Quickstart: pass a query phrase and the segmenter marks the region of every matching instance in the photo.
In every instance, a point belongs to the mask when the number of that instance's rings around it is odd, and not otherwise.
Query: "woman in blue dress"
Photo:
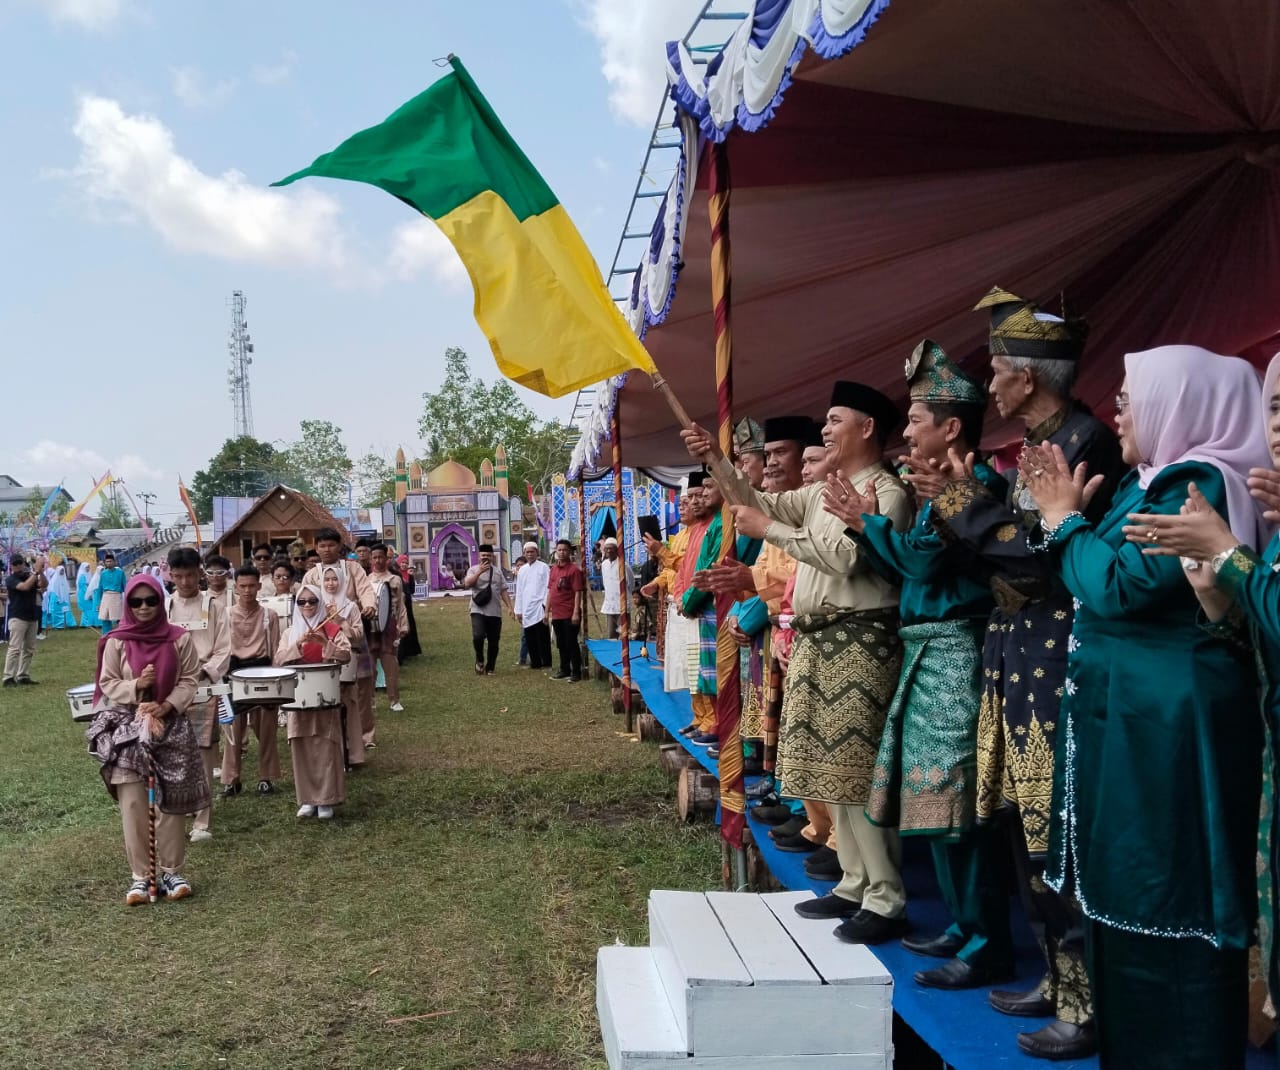
[[[76,599],[80,614],[79,626],[97,628],[99,624],[94,603],[94,591],[91,591],[94,568],[90,562],[81,562],[78,569],[76,587]]]
[[[1020,468],[1041,512],[1044,544],[1077,602],[1061,713],[1047,882],[1077,894],[1086,917],[1086,959],[1094,998],[1102,1068],[1228,1070],[1244,1064],[1247,1020],[1247,955],[1256,916],[1255,858],[1262,736],[1256,709],[1257,680],[1251,651],[1198,625],[1198,604],[1176,557],[1146,555],[1125,537],[1129,517],[1179,514],[1194,483],[1214,509],[1228,517],[1236,542],[1255,545],[1264,525],[1246,484],[1249,469],[1267,461],[1256,372],[1245,362],[1187,346],[1170,346],[1125,357],[1126,379],[1117,403],[1117,428],[1126,462],[1134,466],[1116,490],[1111,508],[1096,527],[1080,516],[1088,473],[1069,472],[1060,451],[1026,450]]]

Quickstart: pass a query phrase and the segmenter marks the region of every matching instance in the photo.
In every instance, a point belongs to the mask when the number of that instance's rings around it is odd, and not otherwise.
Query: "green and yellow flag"
[[[437,223],[458,252],[469,273],[475,292],[474,316],[488,338],[501,374],[546,396],[557,397],[633,368],[655,375],[656,366],[615,305],[578,230],[539,173],[510,136],[459,60],[450,56],[452,71],[376,126],[357,133],[308,167],[274,184],[280,186],[310,175],[366,182],[387,191]]]

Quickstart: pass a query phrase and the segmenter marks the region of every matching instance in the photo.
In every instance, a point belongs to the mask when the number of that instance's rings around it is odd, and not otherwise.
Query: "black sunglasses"
[[[318,604],[318,599],[308,599],[298,598],[295,603],[300,606],[312,606]]]
[[[144,606],[151,607],[159,606],[161,601],[160,597],[156,595],[146,595],[148,596],[133,597],[127,598],[127,603],[130,608],[139,608]]]
[[[268,555],[255,555],[253,559],[256,561],[270,561],[272,558]]]

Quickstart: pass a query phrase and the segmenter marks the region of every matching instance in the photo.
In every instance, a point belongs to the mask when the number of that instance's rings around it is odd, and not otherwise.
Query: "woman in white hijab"
[[[287,733],[292,759],[299,818],[316,816],[323,820],[333,818],[334,807],[345,800],[345,789],[341,727],[341,705],[330,708],[288,709]],[[343,622],[325,611],[321,590],[305,583],[298,592],[291,627],[282,637],[275,658],[276,665],[315,664],[322,662],[346,663],[351,657],[351,646]]]
[[[348,768],[363,766],[367,759],[361,714],[358,674],[360,661],[369,661],[368,646],[359,605],[347,596],[347,570],[340,564],[322,566],[321,574],[326,612],[335,616],[342,622],[352,649],[352,657],[345,667],[340,688],[344,711],[342,727],[346,743],[346,763]]]

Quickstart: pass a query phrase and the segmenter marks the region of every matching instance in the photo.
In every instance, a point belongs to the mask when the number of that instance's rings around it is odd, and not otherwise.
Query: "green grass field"
[[[622,738],[603,683],[563,684],[515,665],[519,634],[508,620],[497,677],[477,678],[473,671],[465,602],[449,598],[416,607],[425,653],[404,671],[404,714],[390,714],[380,693],[378,744],[366,769],[348,778],[347,802],[333,823],[298,822],[282,732],[286,780],[275,797],[249,795],[215,803],[214,840],[190,847],[186,872],[197,893],[187,901],[129,908],[122,903],[128,876],[118,818],[62,693],[92,678],[95,633],[53,633],[38,646],[32,672],[40,687],[0,691],[0,1064],[4,1068],[369,1067],[421,1070],[561,1070],[604,1067],[594,1013],[594,954],[600,944],[646,942],[644,907],[650,887],[705,888],[719,885],[719,849],[711,826],[682,826],[674,816],[672,784],[658,771],[654,749]],[[247,786],[257,780],[252,744],[243,771]]]

